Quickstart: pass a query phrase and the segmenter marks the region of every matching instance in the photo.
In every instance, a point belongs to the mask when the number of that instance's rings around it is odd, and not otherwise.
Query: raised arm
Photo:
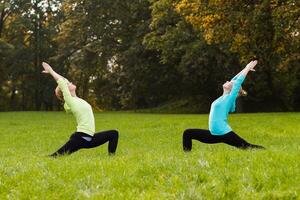
[[[55,72],[50,65],[44,62],[42,63],[43,69],[44,67],[43,73],[50,74],[56,81],[57,82],[60,89],[62,91],[64,100],[67,105],[71,108],[73,104],[73,98],[69,90],[68,83],[69,83],[67,79],[66,79],[62,76]]]
[[[43,62],[42,65],[44,69],[42,72],[43,73],[49,74],[57,81],[62,78],[64,78],[64,77],[55,72],[49,64],[45,62]]]
[[[254,69],[257,63],[257,61],[255,60],[247,64],[247,66],[239,73],[233,78],[233,85],[232,89],[230,93],[230,95],[232,98],[236,98],[240,89],[241,85],[243,82],[249,71],[255,71],[255,69]]]
[[[247,66],[234,77],[230,80],[235,80],[241,75],[247,76],[245,75],[247,75],[249,71],[255,71],[254,67],[256,66],[257,62],[257,60],[254,60],[247,64]]]
[[[248,72],[251,71],[255,71],[255,69],[254,69],[257,64],[257,60],[253,60],[255,61],[252,61],[246,65],[246,66],[240,73],[240,75],[247,76]]]

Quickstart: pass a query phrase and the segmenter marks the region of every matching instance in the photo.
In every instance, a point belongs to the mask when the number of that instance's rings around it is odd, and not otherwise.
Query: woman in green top
[[[44,73],[50,74],[57,82],[58,86],[55,90],[56,95],[60,100],[64,100],[64,108],[67,112],[71,112],[75,116],[77,123],[77,128],[76,132],[72,134],[68,142],[50,156],[56,156],[66,154],[70,154],[75,152],[80,149],[85,148],[93,148],[101,145],[109,141],[108,148],[109,155],[114,154],[116,150],[118,142],[118,131],[112,130],[101,132],[95,134],[95,128],[94,117],[93,113],[92,108],[86,101],[76,96],[76,86],[60,75],[55,72],[49,64],[43,63]]]

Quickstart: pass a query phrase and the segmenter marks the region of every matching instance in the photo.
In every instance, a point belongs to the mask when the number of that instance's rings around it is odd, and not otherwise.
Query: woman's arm
[[[50,65],[44,62],[42,63],[43,69],[44,67],[43,73],[50,74],[56,81],[63,94],[63,98],[66,103],[67,103],[70,108],[72,108],[73,103],[73,99],[71,94],[69,90],[68,83],[67,79],[66,79],[62,76],[55,72]]]
[[[255,67],[257,63],[256,59],[255,61],[250,61],[252,62],[248,63],[246,67],[235,77],[232,89],[230,93],[230,95],[234,100],[238,95],[238,93],[240,89],[241,85],[243,82],[249,71],[255,71],[254,67]]]
[[[255,70],[254,68],[257,63],[257,60],[254,60],[247,64],[247,66],[234,77],[230,80],[235,80],[242,74],[244,74],[245,77],[249,71],[255,71]],[[249,67],[248,68],[248,69],[245,68]]]
[[[45,62],[43,62],[42,65],[44,69],[42,72],[43,73],[49,74],[57,81],[62,78],[64,78],[64,77],[55,72],[49,64]]]
[[[255,69],[254,69],[257,64],[257,60],[253,60],[255,61],[252,61],[246,65],[246,67],[238,74],[245,76],[247,76],[248,72],[251,71],[255,71]]]

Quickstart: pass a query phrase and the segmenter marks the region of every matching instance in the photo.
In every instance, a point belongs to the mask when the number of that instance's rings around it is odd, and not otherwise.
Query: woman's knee
[[[191,129],[186,129],[183,133],[183,138],[189,138],[191,133],[190,130]]]
[[[119,136],[119,132],[116,130],[111,130],[110,133],[111,134],[113,138],[118,138]]]

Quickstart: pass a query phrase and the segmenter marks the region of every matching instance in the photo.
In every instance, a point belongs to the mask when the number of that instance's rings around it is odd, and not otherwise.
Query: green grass
[[[14,113],[0,113],[0,199],[129,199],[259,199],[300,199],[300,113],[243,114],[231,115],[230,119],[233,129],[240,135],[250,142],[263,145],[268,149],[264,151],[242,151],[223,144],[208,145],[193,141],[193,150],[190,154],[182,151],[181,140],[183,129],[195,127],[207,128],[207,115],[178,115],[119,113],[95,113],[97,130],[118,129],[120,133],[120,138],[116,156],[110,158],[107,154],[107,144],[94,149],[82,150],[72,155],[53,159],[46,157],[67,141],[75,126],[74,120],[71,115],[67,115],[61,112],[19,112]]]

